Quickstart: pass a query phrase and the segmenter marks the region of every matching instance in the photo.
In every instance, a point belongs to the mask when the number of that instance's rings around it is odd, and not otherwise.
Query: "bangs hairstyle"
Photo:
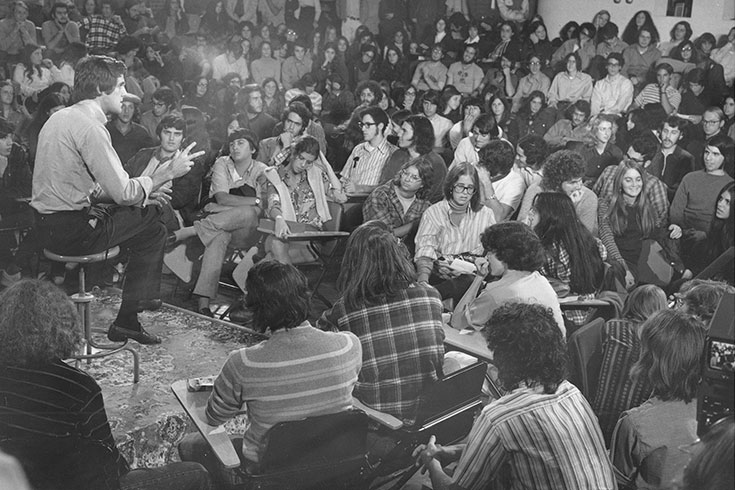
[[[531,272],[539,270],[545,262],[544,250],[540,240],[533,230],[528,225],[515,221],[510,221],[491,225],[481,234],[480,239],[486,254],[492,252],[501,262],[505,263],[508,269]]]
[[[538,222],[534,229],[540,240],[547,256],[559,262],[561,250],[565,250],[569,257],[571,277],[570,284],[571,291],[578,294],[590,294],[596,291],[601,281],[604,269],[604,265],[599,253],[597,243],[594,237],[580,221],[576,213],[573,202],[565,193],[557,192],[541,192],[534,197],[533,207],[538,217]]]
[[[444,197],[447,201],[451,200],[453,193],[453,188],[461,176],[466,175],[470,176],[472,180],[472,185],[475,187],[475,191],[470,200],[470,209],[475,212],[479,211],[483,204],[480,199],[480,183],[478,173],[474,165],[468,162],[461,162],[449,170],[445,178],[443,190]]]
[[[552,310],[537,304],[529,304],[508,302],[496,309],[491,316],[483,330],[489,349],[494,352],[493,363],[497,366],[499,380],[505,390],[515,389],[522,383],[531,388],[543,386],[545,394],[553,394],[566,377],[566,345],[562,334],[554,318]]]
[[[431,163],[426,156],[423,155],[408,161],[403,164],[399,172],[395,176],[392,181],[394,185],[399,186],[401,181],[401,173],[406,169],[412,167],[416,167],[422,182],[422,186],[416,193],[416,199],[427,200],[433,184],[434,171]]]
[[[186,120],[182,117],[178,116],[174,114],[170,114],[163,117],[159,123],[156,128],[156,134],[160,136],[162,131],[167,128],[173,128],[176,130],[182,131],[183,137],[186,138],[187,134],[187,125]],[[184,141],[182,138],[182,142]]]
[[[653,388],[653,394],[665,401],[672,400],[682,400],[688,403],[695,398],[700,375],[701,360],[706,332],[701,323],[693,317],[677,310],[662,309],[645,321],[641,328],[641,350],[639,359],[631,369],[631,376],[634,380],[647,379]]]
[[[43,364],[67,358],[75,352],[80,344],[82,336],[82,328],[75,306],[64,292],[49,282],[37,280],[22,280],[4,291],[0,296],[0,335],[3,339],[0,343],[0,364],[29,367]]]
[[[269,327],[272,332],[282,329],[291,329],[306,321],[310,308],[310,296],[308,283],[304,274],[290,264],[283,264],[274,260],[264,260],[259,262],[249,271],[246,281],[246,305],[253,313],[253,322],[256,328],[264,333]]]
[[[105,94],[111,94],[115,89],[118,82],[118,78],[126,74],[127,68],[123,62],[107,56],[98,56],[94,55],[85,57],[80,60],[75,67],[74,84],[72,95],[72,102],[75,103],[84,100],[94,99],[99,96]]]
[[[348,241],[337,283],[338,288],[342,293],[345,306],[349,312],[375,303],[385,298],[391,298],[416,281],[416,272],[408,251],[403,243],[394,236],[391,229],[385,223],[373,219],[358,227],[351,235]]]
[[[320,148],[318,140],[314,137],[309,135],[305,135],[298,138],[297,139],[293,146],[292,155],[301,155],[303,152],[318,158],[320,155]],[[286,160],[287,163],[290,160]]]
[[[627,298],[625,304],[622,314],[623,318],[639,323],[643,322],[650,317],[657,311],[667,308],[667,298],[665,293],[660,287],[653,285],[641,285],[633,290]]]
[[[619,236],[623,234],[628,226],[629,213],[631,206],[626,205],[623,195],[622,185],[625,175],[628,170],[635,170],[641,177],[642,184],[640,193],[636,198],[632,208],[636,208],[635,218],[638,222],[638,226],[644,236],[650,235],[655,228],[655,212],[651,203],[647,195],[647,185],[645,171],[638,163],[629,160],[625,160],[618,165],[614,175],[613,193],[610,197],[609,206],[606,215],[609,221],[612,230],[615,236]]]

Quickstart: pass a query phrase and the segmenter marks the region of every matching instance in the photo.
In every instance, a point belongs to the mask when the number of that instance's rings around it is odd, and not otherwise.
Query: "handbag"
[[[675,271],[673,265],[658,242],[652,239],[647,239],[642,242],[642,247],[637,266],[638,272],[638,282],[645,284],[652,284],[661,287],[665,287],[672,281]]]

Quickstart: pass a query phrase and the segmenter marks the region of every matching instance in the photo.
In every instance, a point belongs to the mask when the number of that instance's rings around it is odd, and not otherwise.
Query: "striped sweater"
[[[215,382],[206,411],[210,424],[221,424],[246,408],[250,424],[244,436],[242,455],[249,461],[258,462],[264,437],[267,430],[278,422],[302,419],[306,417],[339,412],[351,408],[352,392],[361,368],[362,350],[359,339],[350,332],[323,332],[305,322],[296,328],[274,332],[271,338],[257,345],[233,352],[225,363]]]

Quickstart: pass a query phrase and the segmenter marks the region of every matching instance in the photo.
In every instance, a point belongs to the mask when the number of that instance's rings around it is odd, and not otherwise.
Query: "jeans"
[[[120,478],[120,490],[210,490],[214,488],[209,474],[200,464],[191,462],[182,462],[180,463],[172,463],[159,468],[141,469],[132,470]]]

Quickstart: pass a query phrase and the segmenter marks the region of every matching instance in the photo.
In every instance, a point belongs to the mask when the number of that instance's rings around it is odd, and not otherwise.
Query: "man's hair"
[[[481,114],[476,120],[473,125],[472,130],[480,132],[484,134],[489,134],[493,138],[499,138],[501,133],[500,134],[500,129],[495,120],[494,116],[489,114]]]
[[[608,23],[601,27],[598,33],[600,38],[604,40],[608,40],[612,39],[617,36],[619,32],[619,28],[616,24],[612,22],[608,22]]]
[[[700,68],[693,68],[686,76],[686,83],[693,83],[701,85],[705,85],[706,79],[706,75],[704,71]]]
[[[723,296],[728,293],[735,293],[735,288],[723,282],[708,280],[703,280],[696,283],[681,296],[688,313],[695,316],[708,326]]]
[[[15,130],[12,124],[11,124],[4,118],[0,116],[0,139],[4,139],[10,134],[14,134]]]
[[[636,152],[641,154],[646,162],[651,160],[655,155],[658,150],[659,142],[657,138],[650,132],[647,132],[633,140],[630,145]]]
[[[589,22],[585,22],[580,25],[579,32],[581,33],[586,30],[586,35],[591,38],[594,39],[597,31],[594,25],[595,24],[593,24]]]
[[[357,98],[359,99],[360,95],[365,89],[369,89],[373,94],[375,99],[373,103],[375,106],[380,101],[382,90],[379,83],[374,80],[368,80],[360,83],[356,88],[355,93]]]
[[[377,106],[370,106],[363,109],[360,114],[360,121],[365,116],[371,116],[373,120],[376,124],[383,124],[383,129],[380,134],[383,134],[387,128],[389,123],[389,118],[386,112],[381,108]]]
[[[669,75],[673,74],[674,70],[672,65],[668,63],[664,62],[657,65],[655,69],[655,70],[657,74],[658,70],[662,69],[666,70]]]
[[[719,121],[723,121],[727,118],[726,117],[722,108],[715,106],[711,106],[706,108],[703,112],[703,114],[708,112],[717,116],[719,120]]]
[[[657,312],[642,324],[640,331],[641,349],[639,359],[630,370],[632,379],[647,379],[653,388],[653,394],[665,401],[674,400],[682,400],[688,403],[695,398],[700,375],[700,363],[703,350],[706,331],[701,322],[693,317],[677,310],[662,309]]]
[[[499,140],[492,140],[484,147],[479,152],[479,159],[478,166],[485,168],[492,178],[500,176],[506,176],[511,170],[515,161],[515,150],[510,142]]]
[[[245,128],[240,128],[235,130],[229,135],[227,139],[228,145],[235,141],[240,139],[244,139],[248,141],[251,149],[252,155],[254,158],[257,154],[259,141],[257,136],[254,132],[249,129]]]
[[[302,120],[302,126],[300,134],[304,133],[312,118],[312,113],[303,103],[299,102],[294,102],[292,101],[289,105],[284,112],[283,117],[283,122],[285,127],[285,122],[288,117],[288,114],[292,113],[296,113]]]
[[[591,107],[589,102],[585,100],[580,99],[574,103],[569,105],[565,112],[565,118],[571,120],[572,116],[575,110],[584,113],[585,117],[585,121],[590,116],[591,112]]]
[[[610,53],[607,57],[607,61],[611,60],[612,59],[617,60],[621,68],[625,65],[625,62],[622,54],[620,53],[612,52],[614,53]]]
[[[294,103],[298,102],[302,104],[307,108],[311,115],[311,118],[313,118],[313,105],[309,96],[304,93],[300,93],[293,98],[287,105],[290,106]]]
[[[166,104],[168,110],[174,109],[177,105],[178,101],[176,95],[172,89],[168,87],[161,87],[154,92],[152,96],[153,99],[160,101]]]
[[[180,116],[173,114],[168,114],[163,117],[159,123],[156,128],[156,135],[160,136],[163,130],[167,128],[173,128],[182,131],[183,137],[186,138],[187,128],[186,121]]]
[[[371,220],[358,227],[350,236],[342,262],[340,274],[337,281],[338,289],[343,292],[343,301],[348,312],[372,305],[385,298],[395,297],[398,293],[416,281],[416,272],[407,249],[393,234],[391,229],[381,221]]]
[[[310,308],[310,296],[308,282],[304,274],[290,264],[283,264],[274,260],[264,260],[259,262],[249,271],[246,281],[246,305],[253,313],[253,325],[263,333],[268,327],[273,331],[294,328],[307,320]]]
[[[116,46],[115,50],[120,56],[131,51],[137,51],[141,49],[142,45],[141,41],[135,37],[129,36],[123,36],[118,42]]]
[[[82,58],[75,67],[74,88],[73,86],[72,100],[74,103],[84,100],[94,99],[104,94],[111,94],[115,89],[118,82],[118,78],[126,74],[127,68],[123,62],[106,56],[98,56],[95,55]]]
[[[551,154],[546,160],[543,165],[543,176],[541,184],[542,189],[546,191],[560,191],[563,182],[582,178],[586,172],[586,164],[582,156],[578,153],[567,150],[560,150]]]
[[[575,60],[576,64],[576,69],[580,72],[582,68],[582,64],[581,60],[580,55],[575,52],[567,55],[564,59],[564,65],[566,68],[566,63],[568,62],[569,58],[573,58]]]
[[[320,148],[318,140],[312,136],[308,135],[305,135],[298,138],[293,146],[292,155],[295,156],[301,155],[302,153],[306,153],[313,156],[318,157],[320,156]]]
[[[470,200],[470,209],[476,212],[484,205],[480,199],[480,182],[478,172],[474,165],[468,162],[463,162],[456,165],[449,170],[444,181],[443,194],[447,202],[451,200],[453,193],[453,189],[459,178],[464,175],[470,176],[472,180],[472,184],[476,189]]]
[[[433,149],[435,141],[434,128],[430,121],[424,115],[411,115],[403,121],[407,123],[413,128],[413,144],[420,155],[425,155],[431,152]]]
[[[243,49],[240,41],[235,40],[231,40],[226,44],[225,51],[230,52],[238,59],[243,53]]]
[[[667,298],[665,292],[658,286],[648,284],[639,286],[632,291],[626,299],[622,313],[622,317],[628,320],[639,323],[643,322],[656,312],[667,307]]]
[[[461,103],[461,112],[463,115],[467,107],[472,106],[479,107],[477,108],[482,109],[483,105],[483,101],[478,97],[469,96],[471,97],[464,98]]]
[[[566,347],[562,333],[554,317],[552,310],[541,305],[509,302],[501,306],[494,311],[483,330],[489,349],[494,352],[493,364],[498,368],[498,377],[504,389],[509,391],[518,387],[522,383],[531,388],[542,386],[545,394],[554,394],[560,384],[564,381],[566,373]]]
[[[69,357],[76,351],[81,341],[82,330],[76,308],[65,293],[49,282],[34,279],[21,281],[4,290],[0,296],[0,363],[12,366],[37,366]]]
[[[441,92],[434,90],[429,90],[422,96],[422,102],[429,102],[432,104],[437,105],[438,109],[441,110]]]
[[[263,88],[259,85],[255,84],[249,84],[239,90],[237,94],[237,106],[240,111],[246,110],[249,106],[249,98],[252,93],[260,93],[262,97],[264,94]]]
[[[365,44],[361,46],[360,51],[361,55],[366,53],[368,52],[372,52],[374,56],[377,56],[377,49],[374,45],[370,44]]]
[[[548,146],[543,137],[536,134],[529,134],[520,139],[517,146],[522,149],[526,158],[526,165],[534,169],[537,169],[542,165],[548,154]]]
[[[662,125],[661,124],[661,129],[663,129],[663,124],[667,125],[672,128],[678,129],[682,132],[686,131],[689,125],[688,121],[675,115],[671,115],[665,119]]]
[[[491,252],[510,269],[514,270],[532,272],[540,269],[545,262],[545,254],[543,246],[539,238],[529,226],[523,223],[515,221],[508,221],[490,226],[482,233],[480,239],[486,253]]]

